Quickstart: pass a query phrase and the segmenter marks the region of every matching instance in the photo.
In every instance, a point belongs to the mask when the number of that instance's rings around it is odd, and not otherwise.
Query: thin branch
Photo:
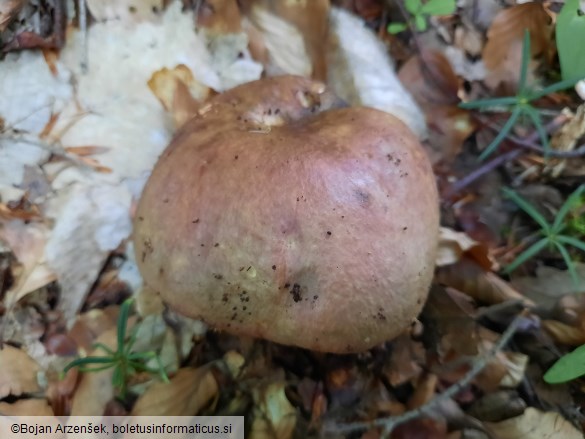
[[[525,153],[527,151],[522,148],[518,148],[501,155],[486,163],[453,184],[443,196],[447,200],[461,191],[486,174],[507,162],[514,160]],[[560,115],[545,126],[546,132],[552,132],[563,124],[567,119],[565,115]],[[528,136],[522,139],[523,144],[529,143],[533,144],[539,139],[539,133],[535,130]]]
[[[585,144],[581,145],[575,149],[570,151],[560,151],[552,149],[546,150],[537,143],[528,138],[523,138],[509,134],[505,137],[518,146],[540,154],[555,158],[571,158],[580,157],[585,155]],[[484,118],[479,118],[486,126],[496,132],[500,132],[502,127]]]
[[[382,418],[367,422],[359,422],[343,424],[331,425],[325,427],[326,431],[339,434],[357,432],[372,428],[380,427],[383,429],[382,438],[387,438],[392,431],[398,426],[412,420],[431,415],[441,403],[452,398],[470,384],[473,380],[486,366],[506,345],[519,328],[525,315],[525,311],[516,316],[497,342],[486,354],[475,358],[470,369],[461,380],[451,386],[442,393],[427,403],[416,409],[407,412],[401,415]]]
[[[82,50],[80,64],[81,73],[86,74],[88,71],[89,64],[88,55],[88,40],[87,17],[87,11],[86,4],[85,0],[78,0],[79,24],[82,42]]]

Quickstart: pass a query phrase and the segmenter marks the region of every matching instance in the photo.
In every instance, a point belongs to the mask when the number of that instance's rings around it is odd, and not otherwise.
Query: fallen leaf
[[[500,439],[517,439],[521,438],[540,439],[552,439],[556,438],[571,439],[580,439],[584,436],[569,422],[559,413],[555,412],[544,412],[529,406],[521,416],[516,417],[497,423],[485,422],[491,433]]]
[[[167,111],[171,113],[175,122],[175,127],[180,127],[185,122],[196,114],[199,107],[199,103],[205,100],[210,94],[210,88],[197,81],[187,66],[181,64],[173,69],[164,68],[154,73],[148,82],[148,86],[155,95],[161,102]]]
[[[443,285],[454,288],[461,292],[466,294],[475,299],[479,302],[491,305],[505,302],[511,300],[520,301],[527,306],[535,305],[533,301],[523,295],[520,291],[524,291],[520,288],[515,288],[503,279],[491,271],[487,271],[474,260],[465,257],[453,264],[439,267],[436,272],[435,280]]]
[[[0,375],[0,399],[9,396],[19,396],[23,394],[35,393],[41,391],[37,377],[40,371],[40,366],[28,355],[22,350],[6,344],[0,350],[0,369],[2,372]]]
[[[46,285],[55,280],[56,276],[45,263],[45,258],[44,251],[49,231],[47,227],[39,223],[31,223],[27,224],[19,220],[15,220],[4,224],[0,224],[0,238],[6,242],[22,266],[21,274],[16,281],[15,285],[7,292],[5,299],[5,303],[8,307],[12,306],[29,293],[38,289]]]
[[[441,227],[439,234],[439,246],[436,261],[436,266],[441,267],[456,263],[461,260],[464,254],[475,260],[479,265],[488,270],[495,269],[495,263],[489,253],[489,249],[484,245],[475,241],[463,232],[458,232],[449,228]]]
[[[169,383],[158,382],[151,384],[148,388],[138,399],[131,412],[132,416],[195,416],[218,395],[218,384],[209,367],[204,366],[196,369],[190,368],[181,368]]]
[[[533,2],[526,2],[501,10],[495,17],[487,33],[488,40],[482,54],[482,58],[487,68],[493,74],[488,78],[491,88],[496,88],[500,82],[509,82],[516,86],[518,79],[518,68],[520,64],[518,56],[521,52],[525,28],[530,32],[532,55],[543,54],[546,60],[551,61],[556,49],[551,36],[553,28],[550,17],[541,3]]]
[[[468,111],[461,109],[457,107],[460,81],[446,57],[440,51],[425,51],[422,55],[411,57],[402,67],[398,73],[399,78],[405,87],[411,94],[419,106],[425,113],[429,134],[427,142],[434,154],[431,155],[433,162],[443,161],[450,162],[460,151],[464,141],[475,129],[475,125]]]
[[[565,323],[554,320],[542,320],[542,326],[551,336],[556,343],[561,343],[570,346],[579,346],[585,344],[585,328],[582,326],[572,326]]]
[[[288,439],[292,438],[297,419],[297,412],[286,397],[285,388],[286,386],[284,382],[274,382],[267,385],[254,388],[253,392],[255,404],[253,415],[253,419],[249,435],[250,439]]]
[[[207,0],[199,5],[197,20],[197,24],[209,31],[220,34],[238,33],[242,31],[242,18],[236,0]]]

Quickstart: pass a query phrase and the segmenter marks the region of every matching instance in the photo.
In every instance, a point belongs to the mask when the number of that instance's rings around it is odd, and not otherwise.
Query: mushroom
[[[135,215],[134,236],[137,262],[145,281],[177,312],[201,320],[218,329],[324,352],[341,353],[360,352],[391,339],[407,328],[423,307],[433,274],[439,224],[437,189],[430,163],[418,140],[400,120],[386,113],[368,108],[346,108],[320,83],[296,76],[283,76],[246,83],[211,99],[181,129],[160,158],[147,183]]]

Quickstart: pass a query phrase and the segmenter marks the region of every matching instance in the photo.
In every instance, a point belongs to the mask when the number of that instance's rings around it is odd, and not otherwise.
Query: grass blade
[[[572,87],[583,78],[572,78],[574,79],[569,79],[558,82],[530,95],[530,100],[535,100],[552,93],[564,90]]]
[[[117,349],[120,353],[123,349],[123,347],[126,336],[126,329],[130,311],[130,309],[133,299],[131,298],[124,301],[121,307],[119,316],[117,324],[117,342],[118,344]]]
[[[506,97],[496,98],[482,99],[464,103],[460,103],[459,107],[463,109],[481,109],[483,110],[489,107],[505,107],[513,105],[517,103],[517,99],[514,95],[514,97]]]
[[[105,351],[107,353],[113,356],[115,353],[113,350],[104,344],[99,342],[97,342],[93,344],[93,349],[101,349]]]
[[[526,84],[528,68],[529,62],[531,58],[531,43],[529,30],[525,28],[524,34],[522,52],[521,65],[519,83],[518,90],[519,88],[519,95],[524,95],[526,90]]]
[[[520,115],[522,111],[520,107],[516,107],[513,111],[510,117],[506,123],[496,137],[485,150],[481,153],[479,157],[479,161],[482,161],[490,155],[495,150],[508,134],[513,126]]]
[[[584,252],[585,252],[585,243],[573,237],[563,235],[557,237],[558,241],[564,244],[570,245]]]
[[[555,245],[559,251],[563,258],[567,266],[569,272],[573,281],[575,286],[579,286],[579,277],[577,273],[574,265],[568,252],[564,246],[559,242],[555,242]]]
[[[539,135],[543,149],[544,149],[544,154],[545,158],[549,156],[550,150],[550,146],[548,140],[548,135],[542,124],[541,120],[540,115],[536,109],[529,105],[525,109],[525,113],[529,116]]]
[[[511,273],[513,271],[525,262],[537,254],[545,248],[548,244],[548,238],[543,238],[531,246],[517,257],[512,263],[505,267],[504,271],[507,273]]]
[[[551,229],[551,227],[545,218],[528,202],[514,191],[507,188],[502,188],[504,194],[509,198],[523,210],[527,214],[536,222],[539,224],[545,233],[549,232]]]
[[[86,357],[77,359],[72,361],[65,367],[63,372],[66,373],[71,369],[75,367],[84,367],[89,364],[109,364],[113,363],[113,359],[109,357],[93,357],[89,356],[91,357]]]
[[[561,207],[555,218],[552,228],[553,231],[559,231],[566,216],[569,212],[579,201],[582,194],[585,189],[585,185],[583,185],[578,188],[569,196],[565,202]]]

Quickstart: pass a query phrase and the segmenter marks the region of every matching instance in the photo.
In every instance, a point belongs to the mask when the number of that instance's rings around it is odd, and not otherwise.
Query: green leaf
[[[512,105],[517,104],[518,100],[517,97],[503,97],[499,98],[494,98],[477,100],[469,102],[459,104],[459,107],[463,109],[484,109],[490,107],[503,107]]]
[[[420,9],[422,5],[420,0],[405,0],[405,7],[407,11],[413,15],[414,15],[418,14]]]
[[[541,121],[540,115],[534,107],[528,105],[524,107],[524,113],[528,115],[536,129],[539,135],[544,152],[545,157],[549,156],[550,150],[550,146],[548,140],[548,135]]]
[[[557,237],[558,241],[564,244],[570,245],[580,250],[585,252],[585,243],[573,237],[563,235]]]
[[[548,86],[540,91],[534,92],[530,94],[530,100],[535,100],[547,95],[555,92],[564,90],[572,87],[580,80],[584,78],[580,77],[578,78],[566,79]]]
[[[522,210],[526,213],[536,222],[540,225],[544,232],[547,232],[551,230],[551,228],[547,220],[528,202],[514,191],[507,188],[503,188],[502,190],[506,196],[516,203]]]
[[[567,0],[557,17],[556,26],[556,38],[562,76],[564,79],[573,78],[585,78],[585,43],[585,16],[580,10],[580,0]]]
[[[478,159],[482,161],[490,155],[495,150],[508,134],[512,128],[522,111],[520,107],[515,107],[510,117],[506,123],[496,137],[480,155]]]
[[[394,22],[395,23],[390,23],[387,28],[388,33],[393,34],[397,34],[402,32],[406,30],[408,26],[406,25],[408,24],[404,23]]]
[[[518,90],[519,88],[519,94],[522,95],[526,92],[526,84],[528,68],[529,62],[532,56],[531,51],[531,44],[530,35],[528,29],[525,29],[523,42],[521,64],[521,69]]]
[[[545,248],[548,244],[548,238],[543,238],[537,242],[530,247],[518,256],[512,263],[505,267],[504,271],[507,273],[511,273],[513,271],[521,265],[528,260],[533,257]]]
[[[568,252],[564,246],[559,242],[555,242],[555,245],[562,256],[566,264],[572,279],[575,286],[579,286],[579,276],[576,270],[572,260]]]
[[[552,228],[553,230],[558,232],[562,228],[562,224],[570,210],[576,206],[577,206],[580,201],[581,194],[585,191],[585,185],[583,185],[578,188],[569,196],[565,202],[561,207],[555,218]]]
[[[425,17],[421,14],[417,14],[414,18],[416,28],[419,32],[423,32],[426,31],[427,27],[427,22]]]
[[[420,10],[420,12],[426,14],[435,16],[440,15],[449,15],[454,13],[456,8],[456,4],[455,0],[430,0],[424,4]]]
[[[558,360],[545,374],[543,378],[547,383],[552,384],[563,383],[577,378],[585,374],[585,345],[579,347],[572,352],[565,355]]]
[[[120,312],[117,323],[117,342],[118,344],[117,349],[120,353],[122,351],[126,336],[126,329],[131,305],[133,300],[131,298],[124,301],[121,307]]]

